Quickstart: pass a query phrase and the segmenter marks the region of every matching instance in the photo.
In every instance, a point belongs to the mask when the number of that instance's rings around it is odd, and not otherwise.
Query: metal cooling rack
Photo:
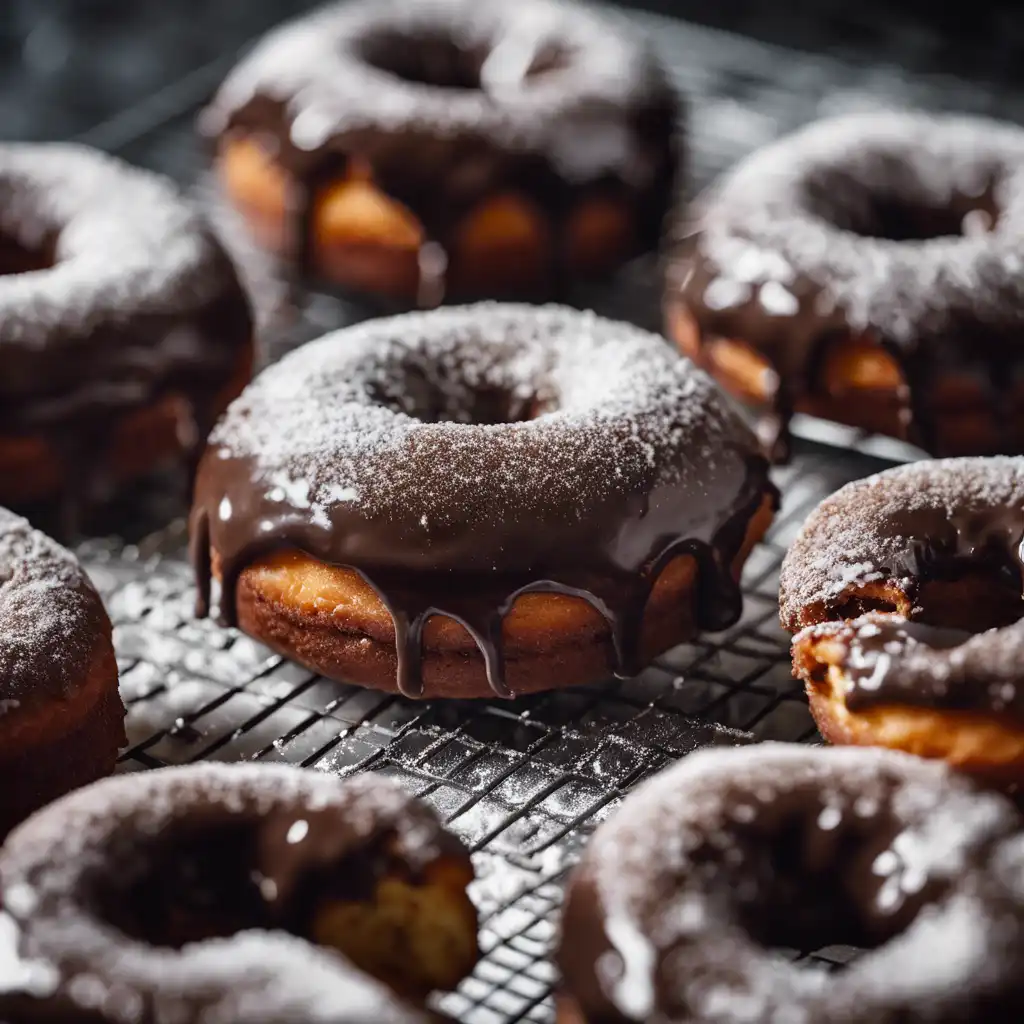
[[[787,638],[777,624],[777,576],[783,553],[810,508],[836,487],[907,455],[898,445],[802,420],[795,461],[776,473],[784,504],[768,538],[754,550],[744,574],[745,613],[731,630],[673,650],[636,679],[505,702],[419,703],[326,681],[238,634],[192,618],[194,591],[184,557],[184,527],[173,491],[140,497],[123,514],[121,538],[83,543],[79,551],[107,602],[115,632],[129,737],[120,772],[205,759],[280,761],[338,774],[371,770],[392,776],[433,804],[474,849],[478,876],[473,894],[482,916],[482,960],[473,975],[440,1006],[465,1024],[552,1021],[554,975],[549,959],[563,878],[586,835],[638,781],[699,746],[766,740],[814,741],[817,733],[790,673]],[[805,121],[838,110],[897,104],[988,113],[1024,121],[1024,97],[938,75],[900,71],[887,49],[880,61],[797,52],[681,22],[617,12],[648,29],[690,102],[691,179],[699,188],[746,151]],[[78,137],[187,182],[200,181],[208,161],[193,133],[193,114],[237,57],[233,51],[191,71]],[[271,357],[304,339],[373,314],[373,310],[324,295],[311,295],[296,318],[267,318]],[[657,274],[642,262],[627,271],[611,293],[580,294],[577,302],[649,325],[658,323]],[[229,219],[221,222],[249,277],[267,269],[242,246]],[[828,963],[842,963],[850,952],[836,947],[813,954]],[[173,522],[133,544],[146,522]],[[261,279],[260,296],[274,292]]]

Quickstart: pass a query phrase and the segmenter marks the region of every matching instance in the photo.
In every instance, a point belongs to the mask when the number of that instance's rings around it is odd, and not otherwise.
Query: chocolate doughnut
[[[61,144],[7,144],[0,145],[0,348],[4,365],[0,380],[0,501],[17,507],[61,497],[69,509],[106,495],[116,483],[145,473],[170,456],[196,453],[214,420],[250,377],[252,334],[249,307],[230,262],[204,221],[169,181],[84,147]]]
[[[822,733],[833,742],[891,746],[923,756],[944,758],[962,769],[994,781],[1024,783],[1024,623],[1019,622],[1023,588],[1021,543],[1024,538],[1024,458],[991,457],[942,460],[902,466],[847,485],[820,505],[808,519],[782,565],[780,602],[783,626],[794,633],[794,673],[805,681],[812,711]]]
[[[637,253],[657,247],[678,161],[675,125],[679,106],[664,74],[640,40],[585,8],[549,0],[359,0],[333,4],[275,30],[234,70],[200,120],[201,130],[218,143],[217,168],[227,193],[264,245],[291,258],[301,276],[313,275],[352,288],[435,305],[445,296],[554,295],[569,277],[603,275]]]
[[[98,1020],[127,1024],[222,1022],[226,1024],[301,1024],[327,1020],[341,1024],[424,1024],[433,1017],[411,1005],[435,989],[452,987],[471,969],[477,957],[476,914],[465,890],[473,875],[468,852],[427,807],[384,778],[361,776],[346,780],[284,766],[203,764],[114,777],[58,801],[14,831],[0,851],[4,929],[12,946],[0,967],[0,1019],[73,1022]]]
[[[328,676],[415,696],[503,696],[631,674],[657,654],[705,629],[723,628],[738,619],[741,600],[736,578],[749,549],[771,520],[776,496],[752,436],[706,376],[652,334],[572,309],[485,304],[367,322],[311,342],[266,371],[234,403],[215,431],[198,472],[191,533],[202,615],[206,613],[211,576],[221,583],[221,618]]]
[[[568,887],[558,959],[568,996],[561,1019],[579,1024],[648,1021],[711,1024],[841,1024],[961,1024],[966,1021],[1016,1022],[1024,1011],[1024,890],[1021,885],[1024,851],[1020,815],[1003,796],[979,791],[945,766],[894,752],[764,744],[697,752],[642,785],[593,836]],[[786,956],[783,948],[812,951],[835,943],[869,950],[838,973]]]
[[[74,556],[17,516],[0,507],[0,781],[0,837],[35,810],[68,791],[111,773],[124,738],[124,709],[118,692],[118,673],[111,637],[111,624],[96,591]]]
[[[1017,349],[1024,335],[1024,276],[1020,253],[1024,235],[1024,129],[983,119],[904,113],[852,114],[816,123],[751,155],[699,200],[675,232],[666,291],[666,319],[675,341],[733,393],[762,408],[761,436],[780,458],[788,453],[788,421],[794,410],[906,439],[937,455],[1016,453],[1024,447],[1024,361]]]

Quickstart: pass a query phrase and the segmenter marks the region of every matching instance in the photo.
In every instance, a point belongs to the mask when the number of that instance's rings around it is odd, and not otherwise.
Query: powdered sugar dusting
[[[55,237],[55,266],[40,271],[0,276],[0,355],[16,348],[24,359],[31,350],[50,349],[56,343],[71,344],[110,322],[119,322],[128,314],[189,316],[218,294],[231,272],[202,215],[187,202],[170,180],[132,167],[112,157],[81,146],[66,144],[8,144],[0,145],[0,233],[32,249]],[[188,342],[180,336],[168,344]]]
[[[364,129],[398,132],[413,129],[449,138],[468,132],[489,137],[504,148],[546,153],[567,178],[588,180],[610,171],[628,179],[635,173],[636,158],[629,112],[637,102],[667,93],[664,75],[654,67],[648,50],[620,26],[611,27],[590,10],[558,0],[528,0],[512,4],[499,0],[368,0],[332,5],[274,30],[231,74],[203,118],[204,131],[221,134],[235,114],[259,94],[284,101],[293,142],[299,149],[318,149],[334,136]],[[465,52],[490,54],[483,64],[480,89],[447,89],[407,81],[367,62],[361,50],[366,40],[390,33],[409,39],[448,37]],[[570,55],[564,65],[536,77],[523,77],[534,57],[553,46]]]
[[[90,881],[109,870],[112,855],[132,863],[145,854],[146,844],[203,807],[227,816],[257,817],[280,811],[299,814],[334,807],[358,838],[394,832],[397,854],[418,865],[437,857],[444,834],[434,814],[390,781],[365,775],[347,781],[283,766],[207,764],[111,778],[65,798],[21,827],[10,838],[0,858],[4,885],[32,891],[34,912],[19,917],[16,906],[8,908],[19,930],[18,953],[25,961],[58,971],[62,990],[81,1003],[104,1006],[122,999],[153,1008],[154,1019],[167,1020],[289,1022],[294,1020],[416,1022],[427,1019],[417,1011],[401,1006],[388,991],[336,955],[283,932],[252,932],[194,943],[180,950],[152,946],[121,933],[96,916]],[[133,1011],[122,1018],[134,1022],[140,1015]]]
[[[1019,873],[997,867],[1003,860],[1019,865],[1024,854],[1019,815],[1003,797],[981,793],[941,764],[889,751],[761,744],[754,747],[697,752],[642,786],[596,834],[586,852],[577,885],[596,895],[598,920],[611,941],[613,932],[643,936],[648,948],[631,962],[648,964],[648,973],[624,1002],[618,987],[604,986],[608,1001],[625,1013],[630,1000],[641,1000],[656,976],[663,1019],[717,1022],[795,1020],[879,1021],[898,1010],[925,1014],[943,1008],[943,1019],[972,1019],[966,1010],[992,986],[1016,984],[1016,964],[1024,948],[1024,896]],[[828,885],[848,895],[881,945],[836,975],[793,963],[760,946],[740,924],[761,907],[773,906],[768,890],[783,883],[787,871],[804,880],[818,872],[835,873]],[[774,867],[771,852],[777,836],[798,835],[799,863]],[[755,807],[755,818],[738,820],[732,811],[738,803]],[[566,933],[566,944],[582,937]]]
[[[925,461],[891,469],[847,485],[821,503],[808,518],[785,558],[780,576],[780,603],[783,625],[793,631],[814,620],[811,609],[833,607],[867,583],[883,581],[901,591],[910,587],[918,569],[917,552],[924,543],[948,540],[962,546],[970,517],[1003,509],[1024,531],[1024,459],[1017,457],[981,457]]]
[[[109,634],[110,626],[98,596],[74,556],[14,514],[0,508],[0,718],[34,706],[37,699],[69,696],[85,675],[97,646],[97,635]]]
[[[818,122],[764,148],[740,163],[699,205],[687,230],[700,229],[699,247],[716,280],[761,285],[760,299],[771,316],[797,316],[804,307],[785,286],[795,279],[810,302],[823,301],[856,330],[873,330],[893,342],[910,348],[924,332],[935,336],[964,316],[987,323],[1020,322],[1024,301],[1024,278],[1020,273],[1020,239],[1024,226],[1024,130],[984,119],[873,111],[845,115]],[[976,197],[990,189],[999,214],[992,232],[965,231],[962,236],[903,241],[869,237],[850,229],[875,198],[941,211],[957,196]]]
[[[325,525],[340,502],[366,520],[400,520],[420,535],[453,537],[500,522],[505,538],[518,524],[535,534],[537,521],[546,522],[556,548],[560,531],[598,530],[602,508],[619,507],[661,486],[678,485],[700,498],[674,510],[677,530],[688,515],[694,539],[709,539],[741,490],[756,442],[705,375],[654,335],[586,313],[555,307],[482,304],[369,322],[309,343],[263,373],[232,406],[210,439],[214,455],[250,460],[263,500],[288,499],[289,506]],[[481,396],[494,396],[513,422],[477,422]],[[494,551],[492,556],[520,568],[515,551]],[[236,509],[252,499],[241,493],[229,495]]]

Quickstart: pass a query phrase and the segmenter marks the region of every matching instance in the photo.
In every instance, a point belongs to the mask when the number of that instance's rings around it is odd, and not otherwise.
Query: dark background
[[[282,19],[315,5],[307,0],[0,0],[0,134],[7,139],[71,138],[228,52],[235,51]],[[642,0],[628,4],[761,39],[866,64],[895,64],[917,72],[951,74],[997,84],[1024,81],[1024,4],[906,0],[891,3],[819,2],[790,3],[753,0]]]

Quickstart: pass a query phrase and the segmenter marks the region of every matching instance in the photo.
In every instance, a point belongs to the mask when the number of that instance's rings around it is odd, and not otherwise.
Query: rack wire
[[[555,975],[549,959],[563,880],[586,837],[636,783],[698,747],[768,740],[816,742],[814,725],[789,669],[788,640],[777,623],[777,574],[784,552],[809,510],[836,487],[908,455],[900,446],[811,421],[800,421],[795,461],[774,473],[784,498],[776,523],[746,564],[743,615],[733,628],[672,650],[637,678],[503,702],[420,702],[328,682],[239,634],[193,618],[194,587],[185,559],[181,497],[159,490],[125,510],[117,536],[83,543],[79,553],[103,594],[113,620],[129,740],[117,770],[125,772],[204,759],[275,761],[342,775],[369,770],[393,777],[432,804],[473,849],[478,878],[472,890],[482,917],[482,958],[473,975],[440,1006],[465,1024],[552,1021]],[[892,105],[968,111],[1024,119],[1024,97],[934,74],[903,71],[891,61],[800,52],[662,17],[608,11],[649,32],[690,104],[688,129],[692,184],[697,188],[752,148],[809,119],[841,110]],[[189,183],[202,182],[208,159],[192,131],[195,112],[238,56],[232,48],[79,135],[80,139]],[[269,315],[264,324],[277,338],[269,357],[311,336],[368,316],[374,311],[328,295],[310,295],[296,318],[286,322]],[[658,276],[648,263],[631,267],[612,291],[576,296],[577,303],[656,327]],[[228,221],[219,219],[248,276],[265,272]],[[852,951],[836,947],[812,954],[826,963],[843,963]]]

